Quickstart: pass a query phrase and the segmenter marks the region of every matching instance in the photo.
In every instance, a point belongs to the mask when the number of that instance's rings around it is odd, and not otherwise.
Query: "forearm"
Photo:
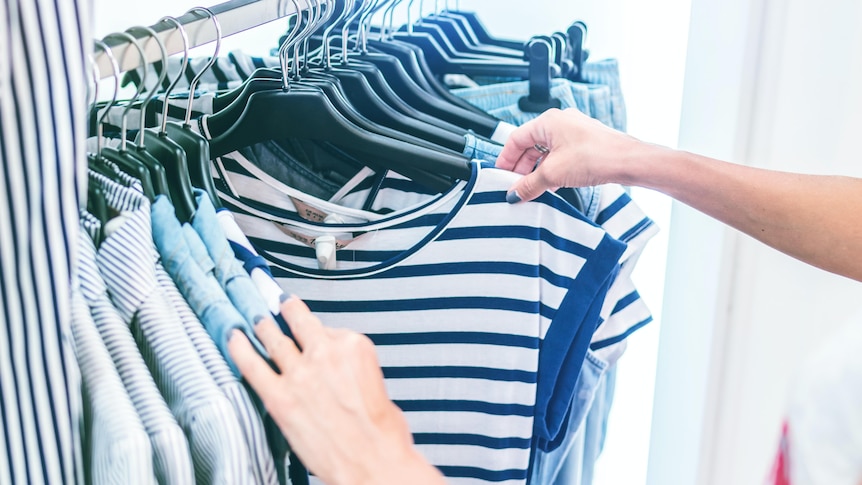
[[[632,159],[626,161],[627,170],[621,170],[617,177],[621,183],[646,187],[660,191],[751,236],[776,249],[817,267],[858,280],[862,279],[862,212],[849,209],[862,206],[862,180],[848,177],[797,174],[760,169],[728,163],[693,154],[650,145],[641,145],[630,153]]]

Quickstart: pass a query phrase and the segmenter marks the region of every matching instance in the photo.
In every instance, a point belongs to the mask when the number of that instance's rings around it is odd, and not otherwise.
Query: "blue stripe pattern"
[[[183,431],[170,411],[153,378],[127,324],[109,299],[107,287],[98,269],[96,261],[96,249],[92,239],[82,232],[79,247],[79,275],[82,293],[88,304],[97,328],[151,441],[156,477],[160,483],[176,483],[189,484],[194,483],[194,470],[187,440]],[[97,223],[90,221],[90,230]]]
[[[149,438],[101,338],[83,296],[77,290],[73,295],[73,318],[72,325],[77,359],[82,373],[84,405],[84,437],[82,445],[86,462],[86,479],[88,483],[126,483],[157,484],[153,464],[153,456]]]
[[[222,172],[219,177],[230,177],[231,193],[222,193],[239,226],[270,267],[273,277],[283,288],[292,288],[326,324],[363,331],[375,343],[390,394],[405,413],[417,445],[450,480],[525,483],[535,433],[554,424],[536,422],[536,416],[546,416],[550,397],[568,402],[566,395],[543,397],[537,394],[543,375],[576,378],[580,362],[575,354],[566,362],[545,337],[554,329],[573,329],[559,334],[570,341],[561,345],[583,359],[598,318],[597,313],[625,247],[553,195],[535,203],[512,206],[505,202],[505,192],[515,175],[497,170],[474,167],[474,177],[459,189],[417,206],[398,210],[372,223],[323,227],[303,220],[295,230],[304,234],[325,230],[367,235],[336,254],[347,270],[319,271],[313,249],[287,235],[278,226],[291,226],[293,220],[284,208],[269,216],[255,200],[276,200],[273,187],[241,173]],[[223,158],[220,166],[237,167],[249,161],[234,153]],[[554,367],[574,365],[573,371],[562,373]],[[573,264],[585,267],[581,274],[572,270]],[[483,248],[479,253],[463,252],[472,247]],[[585,307],[575,311],[568,307],[577,305]]]

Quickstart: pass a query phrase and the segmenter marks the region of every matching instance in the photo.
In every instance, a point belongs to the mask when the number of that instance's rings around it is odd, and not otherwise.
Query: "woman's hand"
[[[229,343],[229,350],[241,373],[257,393],[293,449],[309,470],[327,484],[393,483],[430,484],[444,483],[442,475],[421,456],[414,447],[411,434],[402,412],[388,397],[373,343],[365,336],[348,330],[325,328],[300,299],[291,298],[282,303],[282,313],[302,350],[290,339],[284,335],[272,319],[265,319],[255,327],[255,332],[281,373],[276,373],[255,351],[243,333],[236,331]]]
[[[547,190],[555,190],[561,187],[574,187],[591,186],[614,182],[625,183],[626,170],[647,145],[625,134],[608,127],[574,109],[562,110],[552,109],[520,127],[511,134],[496,163],[496,167],[526,175],[510,189],[508,201],[513,202],[533,200]],[[535,148],[537,144],[549,150],[546,155]],[[535,167],[541,156],[541,162]]]

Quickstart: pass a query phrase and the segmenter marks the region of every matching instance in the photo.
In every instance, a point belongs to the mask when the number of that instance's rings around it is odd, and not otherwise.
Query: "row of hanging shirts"
[[[131,102],[95,104],[87,208],[82,213],[80,288],[75,329],[83,335],[79,353],[88,410],[86,449],[93,483],[120,477],[147,477],[160,483],[306,483],[308,476],[250,390],[242,384],[226,350],[227,336],[236,328],[250,336],[261,317],[275,318],[284,293],[297,293],[327,325],[350,328],[368,335],[376,344],[390,396],[405,413],[419,450],[454,483],[573,483],[561,476],[605,371],[623,352],[627,335],[651,319],[629,276],[641,250],[656,229],[620,186],[565,189],[527,204],[509,205],[504,196],[517,176],[492,167],[510,131],[548,107],[575,107],[624,129],[624,117],[614,63],[583,63],[583,24],[574,23],[570,32],[519,43],[491,38],[474,13],[446,11],[396,30],[386,27],[400,1],[334,2],[292,0],[298,14],[273,58],[253,58],[236,52],[207,59],[168,59],[162,44],[161,68],[145,67],[126,75],[139,89]],[[440,80],[453,72],[487,84],[453,91]],[[121,36],[143,54],[142,42],[128,34],[158,37],[147,28],[133,28]],[[372,28],[374,13],[384,13],[383,27]],[[126,450],[121,461],[105,450]],[[200,89],[208,74],[217,82]]]

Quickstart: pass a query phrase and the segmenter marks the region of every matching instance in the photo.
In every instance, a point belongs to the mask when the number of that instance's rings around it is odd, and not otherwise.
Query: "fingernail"
[[[256,325],[262,322],[266,317],[262,316],[257,316],[253,318],[254,325]]]
[[[284,303],[285,302],[291,298],[291,295],[286,293],[283,293],[280,298],[280,303]]]
[[[521,197],[519,195],[516,190],[511,190],[513,191],[508,192],[506,196],[506,201],[510,204],[514,204],[522,201]]]
[[[234,329],[231,333],[228,339],[228,343],[229,342],[235,338],[235,337],[241,333],[238,329]]]

